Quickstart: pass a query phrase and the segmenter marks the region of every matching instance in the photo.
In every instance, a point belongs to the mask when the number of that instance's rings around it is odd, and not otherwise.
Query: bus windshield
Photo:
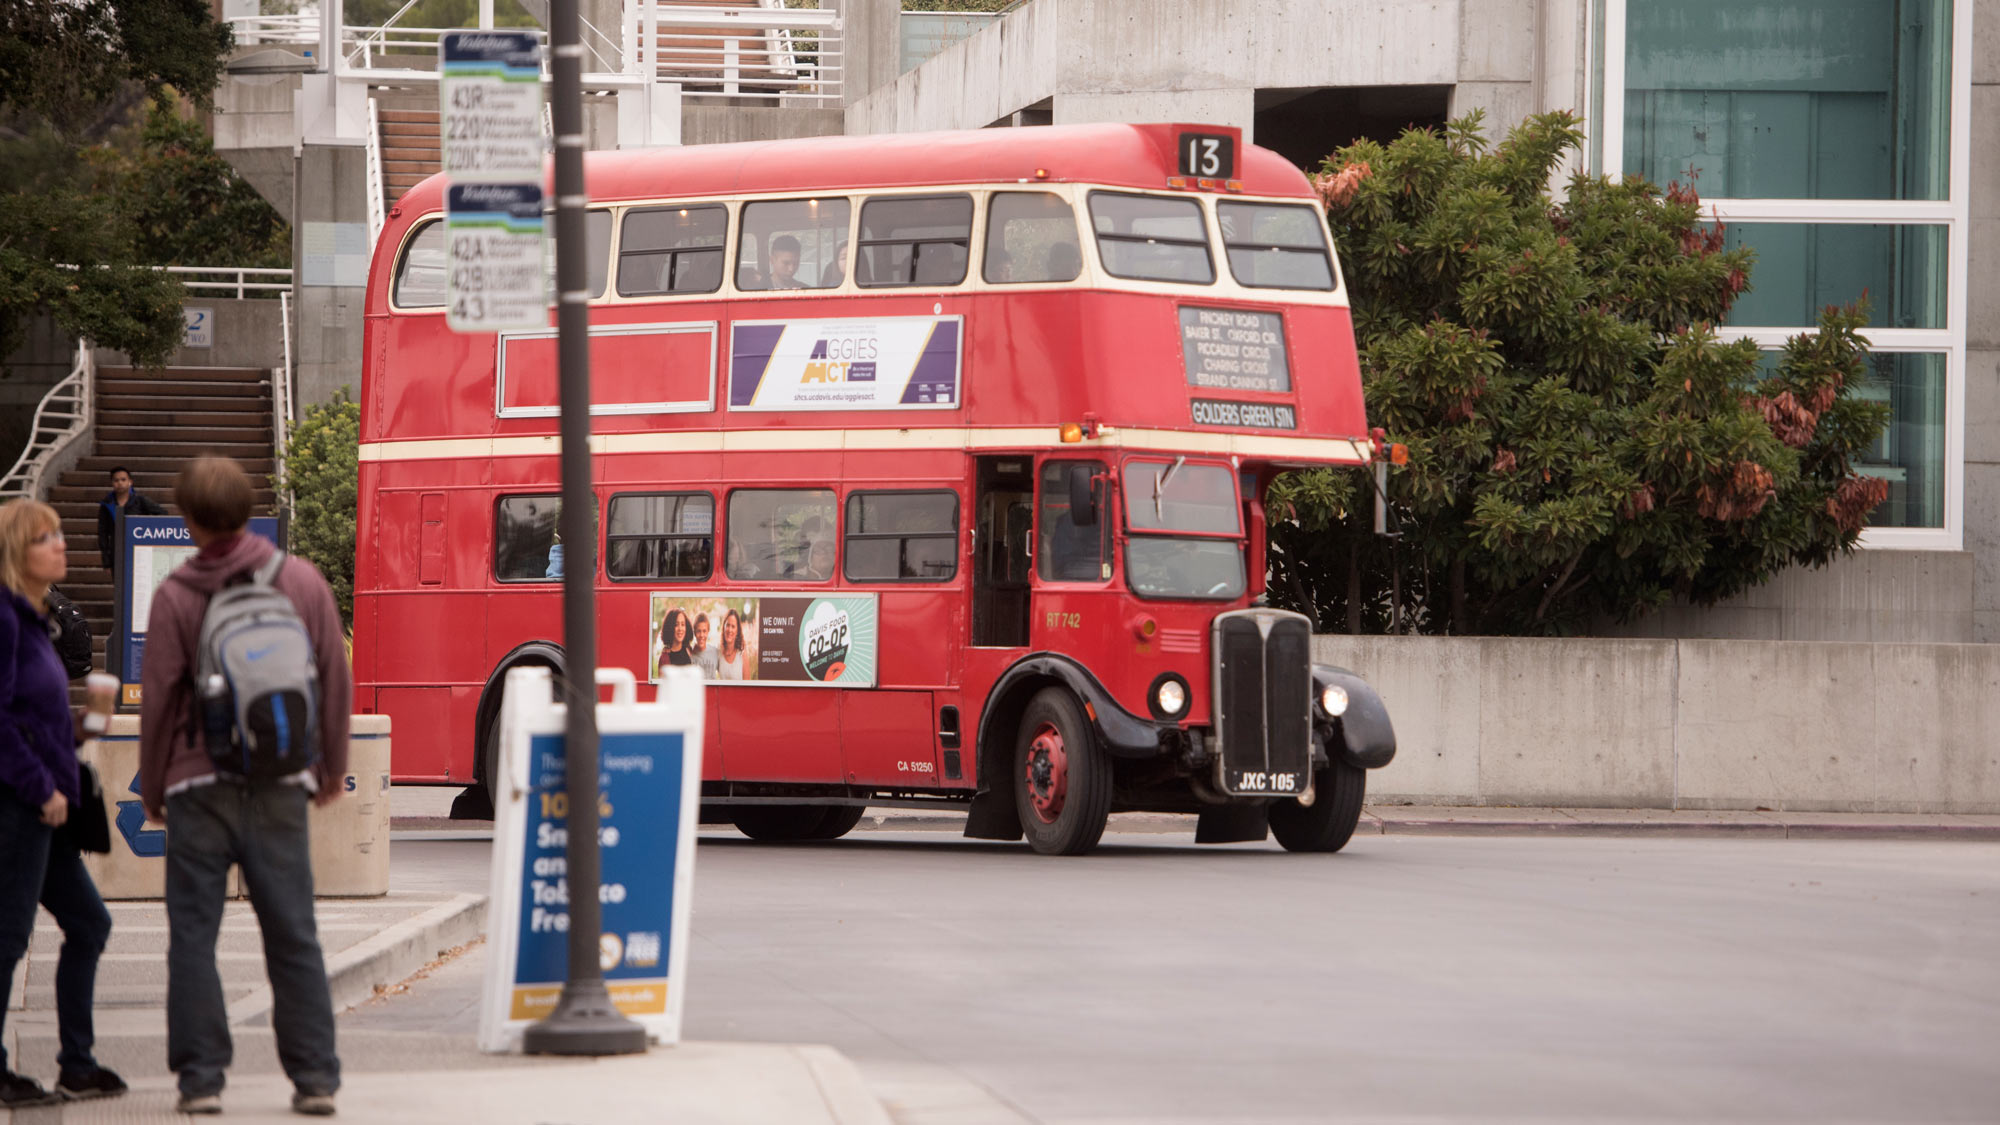
[[[1128,540],[1125,553],[1128,586],[1140,597],[1229,600],[1240,596],[1245,586],[1245,567],[1241,540],[1240,512],[1233,473],[1224,465],[1192,464],[1180,457],[1173,461],[1137,460],[1126,463],[1123,473],[1124,501],[1128,527],[1135,533]]]

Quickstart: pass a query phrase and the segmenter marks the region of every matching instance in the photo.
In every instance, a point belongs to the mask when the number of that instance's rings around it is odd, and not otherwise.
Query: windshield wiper
[[[1154,501],[1157,520],[1164,522],[1163,503],[1163,494],[1173,478],[1183,466],[1188,458],[1183,455],[1178,457],[1164,474],[1156,472],[1155,477]]]

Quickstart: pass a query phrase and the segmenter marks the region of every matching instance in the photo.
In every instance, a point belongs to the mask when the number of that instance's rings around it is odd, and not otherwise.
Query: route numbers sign
[[[487,332],[509,329],[543,329],[549,325],[548,281],[544,255],[543,191],[537,183],[454,183],[447,188],[447,322],[452,331]]]
[[[497,180],[542,182],[544,163],[539,36],[529,31],[452,31],[440,38],[440,70],[443,152],[443,169],[454,181]]]

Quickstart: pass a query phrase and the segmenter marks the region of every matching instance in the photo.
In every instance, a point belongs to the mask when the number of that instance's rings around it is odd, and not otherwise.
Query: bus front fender
[[[1359,768],[1374,769],[1386,766],[1395,757],[1396,745],[1392,724],[1378,693],[1360,676],[1346,669],[1328,665],[1315,664],[1312,668],[1314,687],[1313,715],[1315,729],[1327,746],[1344,761]],[[1327,686],[1338,686],[1346,692],[1348,705],[1340,716],[1329,715],[1320,704],[1320,699]]]
[[[1019,660],[1002,675],[990,694],[980,720],[979,739],[983,754],[990,745],[1011,756],[1013,748],[1013,722],[1036,690],[1055,681],[1070,690],[1085,706],[1108,752],[1115,757],[1138,758],[1155,756],[1162,751],[1162,734],[1173,728],[1127,712],[1089,671],[1069,658],[1049,653],[1037,653]],[[1004,747],[993,740],[1005,739]]]

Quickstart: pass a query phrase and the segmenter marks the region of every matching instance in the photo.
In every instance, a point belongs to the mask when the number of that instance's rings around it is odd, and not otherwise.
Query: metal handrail
[[[223,21],[232,28],[237,46],[266,45],[314,45],[318,43],[320,22],[317,14],[311,13],[243,16],[228,17]]]
[[[232,294],[235,299],[272,296],[290,291],[292,284],[293,270],[289,268],[272,268],[169,266],[158,268],[180,277],[184,288],[191,293]]]
[[[365,147],[367,206],[371,245],[378,238],[385,223],[385,178],[380,131],[379,106],[377,98],[370,97],[367,102],[368,114],[368,126]]]
[[[37,407],[29,433],[29,442],[15,463],[0,480],[0,496],[39,498],[42,493],[42,478],[47,467],[51,464],[88,430],[91,424],[94,394],[94,350],[88,340],[79,340],[77,358],[71,372],[47,391]],[[51,436],[43,438],[44,429],[51,431]]]

